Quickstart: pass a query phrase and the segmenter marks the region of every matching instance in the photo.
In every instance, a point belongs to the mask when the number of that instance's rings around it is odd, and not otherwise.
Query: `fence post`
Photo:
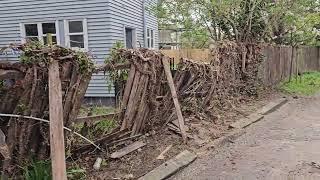
[[[64,126],[63,122],[63,117],[62,90],[60,77],[59,73],[59,62],[51,58],[50,60],[48,80],[49,82],[49,107],[50,129],[50,143],[52,167],[52,172],[53,180],[67,180],[66,168],[65,155],[64,132],[63,128]],[[48,44],[52,45],[52,35],[47,33],[47,40]]]

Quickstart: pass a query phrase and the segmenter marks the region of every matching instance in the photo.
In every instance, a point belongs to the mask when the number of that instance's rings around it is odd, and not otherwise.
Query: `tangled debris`
[[[0,100],[7,103],[0,105],[0,113],[14,114],[48,119],[49,115],[48,108],[48,66],[53,59],[59,61],[63,95],[64,125],[69,127],[77,117],[83,98],[88,86],[92,73],[103,71],[125,70],[128,74],[122,94],[121,109],[115,114],[122,125],[114,129],[112,133],[95,140],[95,144],[108,148],[118,142],[135,139],[132,137],[140,137],[144,132],[163,127],[172,121],[178,131],[184,129],[182,125],[174,122],[178,119],[177,111],[174,107],[173,98],[179,98],[184,118],[194,117],[201,120],[215,121],[227,110],[249,97],[257,96],[259,87],[258,70],[262,58],[259,45],[253,44],[239,44],[225,41],[212,50],[212,63],[200,63],[185,59],[179,64],[174,76],[174,81],[178,97],[174,96],[170,87],[163,61],[168,59],[164,55],[156,51],[145,49],[121,49],[113,56],[121,60],[111,60],[109,64],[96,68],[87,54],[56,46],[45,46],[37,44],[27,44],[19,47],[23,52],[20,63],[13,64],[7,63],[0,63],[0,69],[15,75],[11,84],[4,85],[0,90]],[[6,172],[13,172],[12,163],[18,164],[25,160],[31,155],[39,159],[43,159],[49,156],[49,143],[48,126],[41,123],[21,118],[4,118],[1,122],[1,129],[6,136],[11,158],[1,165]],[[90,144],[76,145],[68,143],[68,150],[74,154],[87,152],[96,148]],[[88,119],[95,119],[98,117],[92,117]]]
[[[65,126],[69,126],[76,117],[82,104],[82,100],[87,89],[93,69],[93,64],[88,55],[82,52],[78,52],[58,46],[44,46],[39,43],[29,43],[17,47],[22,51],[21,62],[13,64],[4,62],[0,64],[0,70],[4,72],[11,71],[22,74],[21,79],[5,79],[7,83],[2,89],[0,93],[0,101],[5,103],[0,104],[0,112],[2,113],[36,117],[44,119],[49,119],[48,78],[48,66],[51,61],[55,60],[59,61],[63,98],[63,108],[64,122]],[[6,141],[10,151],[10,159],[6,160],[2,165],[4,173],[12,174],[14,171],[12,164],[21,164],[26,161],[30,160],[31,157],[38,159],[46,159],[49,154],[49,131],[48,124],[32,120],[28,120],[21,117],[17,118],[15,117],[7,118],[3,117],[1,123],[1,129],[7,137]]]
[[[219,44],[216,48],[211,50],[212,54],[212,58],[210,63],[202,63],[184,59],[180,63],[174,77],[179,99],[182,104],[184,115],[186,117],[194,117],[198,119],[205,119],[209,121],[214,120],[218,120],[220,116],[226,111],[235,107],[235,105],[246,100],[258,95],[260,83],[258,76],[259,65],[262,61],[261,47],[255,44],[250,44],[227,42]],[[166,113],[161,113],[168,115],[163,119],[168,119],[168,122],[176,119],[175,113],[171,110],[173,106],[170,102],[170,96],[167,95],[165,107]]]

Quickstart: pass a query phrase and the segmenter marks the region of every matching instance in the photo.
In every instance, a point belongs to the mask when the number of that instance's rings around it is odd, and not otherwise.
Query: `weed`
[[[101,106],[93,106],[91,107],[82,107],[79,112],[80,116],[87,116],[88,114],[91,115],[101,115],[111,113],[115,111],[115,109],[111,107]]]
[[[87,137],[91,139],[97,138],[97,136],[102,136],[109,133],[117,126],[117,122],[113,119],[105,119],[91,124],[90,123],[86,125],[83,123],[79,123],[75,125],[73,127],[76,132],[80,132]],[[102,106],[93,106],[89,108],[81,108],[80,112],[80,116],[85,116],[90,115],[90,116],[107,114],[111,113],[115,111],[114,108]]]
[[[96,132],[100,132],[104,135],[108,133],[117,126],[116,125],[116,124],[114,120],[102,120],[104,121],[97,122],[94,126],[94,131]]]
[[[309,73],[305,73],[300,77],[294,77],[292,81],[291,82],[287,82],[281,83],[280,88],[281,91],[291,94],[306,95],[313,95],[320,91],[320,72],[307,72]]]
[[[73,167],[67,170],[67,175],[69,180],[85,180],[87,177],[86,172],[87,171],[77,166],[75,167]]]
[[[26,166],[22,168],[23,170],[23,176],[25,180],[50,180],[52,179],[51,162],[49,161],[32,161],[31,164]],[[67,171],[67,173],[68,179],[73,180],[85,180],[86,178],[86,172],[85,170],[80,168],[77,166],[70,168]]]
[[[51,165],[50,161],[32,161],[31,164],[23,168],[23,175],[25,180],[51,180],[52,178]]]

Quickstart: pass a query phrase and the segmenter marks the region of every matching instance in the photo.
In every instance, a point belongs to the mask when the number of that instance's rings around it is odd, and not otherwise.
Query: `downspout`
[[[143,14],[143,35],[144,47],[147,48],[146,37],[146,5],[145,7],[146,0],[141,1],[143,2],[142,6],[143,10],[142,8]]]

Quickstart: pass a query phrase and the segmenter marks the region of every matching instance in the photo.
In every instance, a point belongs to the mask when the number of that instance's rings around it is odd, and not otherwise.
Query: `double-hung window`
[[[152,49],[156,48],[155,47],[155,34],[153,29],[147,28],[147,48]]]
[[[65,23],[65,44],[66,46],[71,48],[76,49],[88,50],[88,41],[87,24],[86,19],[82,20],[65,20],[64,25]]]
[[[31,23],[21,24],[21,32],[23,40],[23,42],[30,41],[39,41],[45,43],[43,44],[47,44],[47,37],[46,37],[48,33],[52,34],[52,38],[53,44],[60,44],[59,37],[59,32],[57,27],[58,23],[59,22],[47,22],[45,23]]]

